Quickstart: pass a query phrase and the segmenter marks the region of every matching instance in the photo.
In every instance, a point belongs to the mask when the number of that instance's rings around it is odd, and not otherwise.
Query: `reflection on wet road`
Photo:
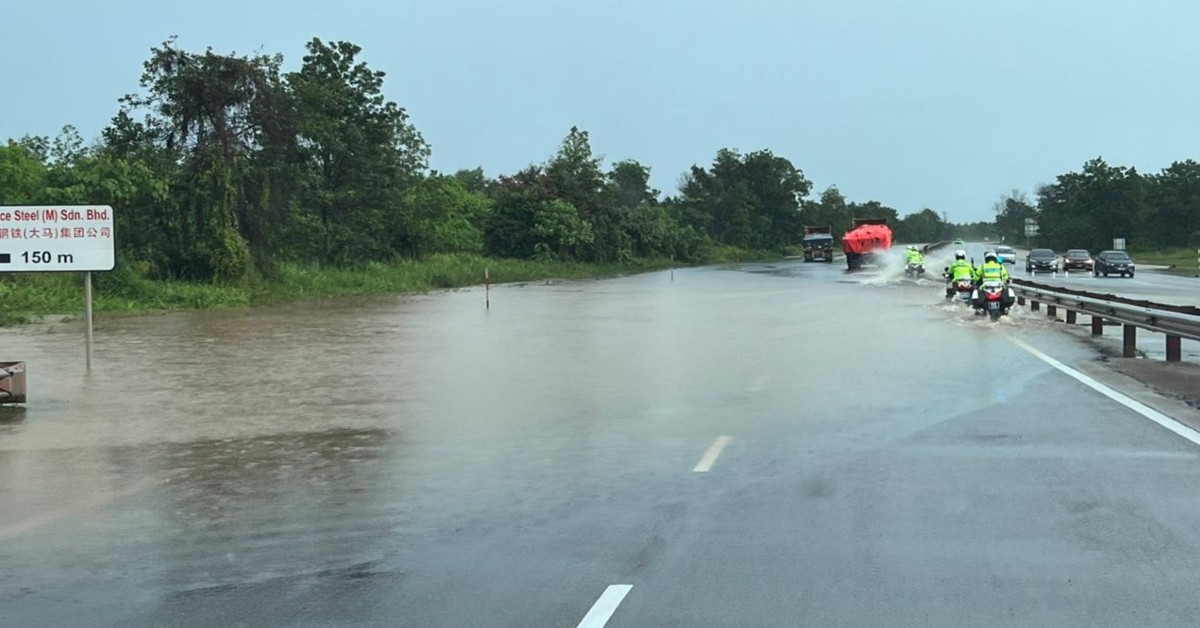
[[[904,281],[895,268],[848,276],[840,266],[784,261],[592,281],[496,286],[489,311],[479,289],[403,298],[358,299],[253,310],[102,319],[97,326],[97,370],[84,374],[77,327],[72,323],[0,330],[3,357],[28,362],[30,404],[0,417],[0,624],[19,626],[576,626],[590,610],[610,626],[1126,624],[1188,625],[1200,610],[1193,568],[1200,555],[1199,508],[1187,494],[1200,478],[1200,460],[1194,446],[1063,376],[1006,339],[1014,333],[1068,363],[1089,360],[1093,350],[1029,312],[990,325],[941,300],[937,280]]]

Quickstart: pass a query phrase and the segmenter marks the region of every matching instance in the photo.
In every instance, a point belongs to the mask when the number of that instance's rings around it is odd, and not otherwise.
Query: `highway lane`
[[[1027,311],[992,325],[939,298],[937,280],[905,281],[897,267],[851,275],[838,266],[787,261],[592,281],[495,287],[489,312],[478,290],[407,298],[366,299],[250,311],[104,320],[98,332],[98,356],[122,356],[122,367],[82,375],[74,327],[0,331],[7,354],[31,361],[32,404],[0,421],[0,614],[14,625],[107,626],[488,626],[1191,625],[1200,608],[1194,565],[1200,557],[1200,504],[1189,495],[1200,479],[1200,447],[1084,385],[1013,342],[1015,337],[1069,365],[1093,364],[1095,349]]]

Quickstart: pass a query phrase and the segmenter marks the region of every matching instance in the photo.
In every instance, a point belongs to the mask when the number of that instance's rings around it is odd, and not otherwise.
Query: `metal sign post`
[[[85,322],[86,367],[89,371],[92,367],[93,327],[92,283],[92,273],[89,271],[84,273],[84,288]]]
[[[92,272],[112,270],[115,264],[114,227],[114,212],[111,206],[0,206],[0,272],[83,272],[84,279],[86,362],[89,369],[92,363]]]

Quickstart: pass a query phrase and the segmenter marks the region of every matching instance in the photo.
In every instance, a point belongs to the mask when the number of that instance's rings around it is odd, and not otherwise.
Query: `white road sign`
[[[113,269],[115,262],[113,227],[113,209],[109,206],[0,206],[0,272],[95,271],[107,271]]]

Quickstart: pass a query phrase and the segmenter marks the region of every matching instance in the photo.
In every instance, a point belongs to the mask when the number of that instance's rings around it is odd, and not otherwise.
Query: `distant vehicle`
[[[954,241],[954,246],[958,247],[965,246],[965,242],[960,238],[956,238]]]
[[[1135,266],[1134,262],[1125,251],[1119,250],[1105,250],[1098,254],[1095,259],[1093,274],[1099,277],[1102,273],[1106,278],[1110,273],[1133,278],[1135,270]]]
[[[1062,258],[1061,269],[1065,271],[1082,269],[1090,272],[1093,268],[1093,261],[1088,251],[1083,249],[1071,249],[1066,252]]]
[[[1032,249],[1027,256],[1025,268],[1027,272],[1047,271],[1052,272],[1057,272],[1058,268],[1058,256],[1052,249]]]
[[[1000,245],[995,248],[995,253],[1002,259],[1003,263],[1010,264],[1015,264],[1016,253],[1012,247],[1005,245]]]
[[[833,239],[830,226],[805,226],[805,236],[802,242],[805,262],[811,262],[817,259],[822,259],[827,262],[833,262]]]

